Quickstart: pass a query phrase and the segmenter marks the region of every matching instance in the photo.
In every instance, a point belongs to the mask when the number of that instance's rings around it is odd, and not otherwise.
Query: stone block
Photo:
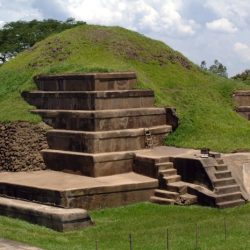
[[[39,109],[50,109],[73,110],[96,110],[119,109],[150,107],[154,106],[154,92],[150,90],[127,90],[125,91],[106,91],[72,92],[68,92],[44,91],[22,92],[22,95],[25,100],[32,105],[37,107]]]
[[[28,221],[32,223],[44,226],[53,229],[57,231],[64,231],[73,230],[85,227],[93,224],[86,210],[77,208],[71,209],[67,209],[38,204],[36,203],[14,199],[0,197],[0,214],[10,217],[17,218]]]
[[[90,111],[68,110],[35,110],[31,112],[38,114],[42,117],[44,122],[56,129],[78,130],[89,131],[105,131],[125,129],[138,128],[148,128],[148,127],[164,125],[166,124],[166,108],[137,108],[135,109],[130,109],[98,110]]]
[[[42,152],[44,159],[46,165],[48,169],[70,173],[89,176],[95,177],[102,176],[112,175],[130,172],[132,169],[134,153],[129,151],[125,152],[118,152],[95,154],[91,154],[74,152],[57,150],[43,150]]]
[[[250,92],[249,90],[246,90],[242,91],[238,91],[234,93],[233,98],[237,106],[250,106]]]
[[[141,128],[139,129],[128,129],[111,131],[93,132],[87,132],[67,130],[51,130],[47,132],[47,139],[49,147],[52,149],[68,151],[72,151],[90,153],[101,153],[108,152],[127,151],[138,150],[146,148],[145,130]],[[149,128],[154,146],[163,145],[166,135],[171,132],[171,126],[165,125],[163,126],[153,127]]]
[[[50,75],[39,75],[34,78],[34,82],[35,81],[39,89],[45,91],[95,91],[118,90],[128,90],[134,88],[136,81],[136,74],[133,72],[118,72],[114,73],[100,73],[78,74],[72,74]]]

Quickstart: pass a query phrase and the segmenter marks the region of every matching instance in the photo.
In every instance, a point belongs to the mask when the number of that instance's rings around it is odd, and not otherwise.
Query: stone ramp
[[[133,172],[117,175],[94,178],[80,175],[74,175],[56,171],[46,170],[47,171],[24,172],[14,173],[4,172],[0,173],[0,196],[4,197],[13,198],[54,206],[65,208],[74,208],[95,209],[129,204],[149,200],[154,190],[158,185],[158,181],[152,178],[137,174]]]

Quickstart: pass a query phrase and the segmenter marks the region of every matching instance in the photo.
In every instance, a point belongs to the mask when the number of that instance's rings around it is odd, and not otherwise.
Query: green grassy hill
[[[153,40],[134,32],[118,27],[107,27],[84,25],[50,37],[39,43],[30,49],[20,54],[14,59],[0,67],[0,121],[7,121],[22,120],[36,122],[40,121],[39,117],[28,113],[30,106],[21,99],[20,91],[36,88],[31,78],[37,74],[44,73],[114,71],[135,71],[138,76],[138,88],[150,88],[156,91],[156,106],[174,106],[181,120],[181,126],[167,140],[166,144],[182,147],[192,147],[196,148],[205,147],[220,151],[231,151],[241,149],[250,149],[250,123],[234,112],[231,96],[235,89],[246,88],[245,84],[235,81],[221,78],[202,71],[195,65],[182,55],[161,42]]]

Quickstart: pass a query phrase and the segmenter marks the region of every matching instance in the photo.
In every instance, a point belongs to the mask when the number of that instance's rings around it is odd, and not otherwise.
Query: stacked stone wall
[[[46,168],[42,157],[40,151],[44,149],[48,148],[46,137],[46,132],[49,128],[45,123],[34,124],[27,122],[11,122],[9,123],[0,123],[0,171],[9,171],[11,172],[28,171],[42,170]]]

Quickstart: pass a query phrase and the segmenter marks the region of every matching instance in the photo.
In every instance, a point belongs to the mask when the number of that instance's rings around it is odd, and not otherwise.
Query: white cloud
[[[245,44],[245,43],[238,42],[234,44],[234,50],[238,55],[239,56],[244,60],[246,61],[250,61],[250,49],[249,45]]]
[[[5,22],[0,20],[0,29],[4,26]]]
[[[234,21],[236,23],[240,25],[246,25],[249,18],[250,7],[249,0],[237,0],[239,1],[231,0],[206,0],[204,4],[204,5],[212,10],[220,17],[224,17]]]
[[[84,1],[76,0],[69,0],[69,10],[71,15],[79,19],[87,21],[89,23],[100,23],[106,25],[121,25],[127,27],[135,27],[139,31],[146,31],[156,33],[164,33],[168,35],[174,34],[177,35],[193,35],[197,26],[193,20],[186,20],[182,18],[180,11],[183,4],[183,0],[167,0],[163,1],[155,0],[125,0],[121,2],[120,0],[100,0],[92,1],[82,0]]]
[[[238,41],[249,41],[250,33],[249,27],[250,23],[250,7],[249,0],[241,0],[237,1],[233,0],[162,0],[10,0],[0,0],[0,19],[5,22],[20,20],[26,20],[50,18],[65,20],[68,16],[91,23],[103,25],[116,25],[137,31],[150,37],[162,40],[175,49],[183,53],[199,65],[202,59],[212,63],[215,58],[219,59],[222,63],[228,66],[229,73],[237,73],[249,67],[250,58],[249,53],[250,42],[246,44],[240,43]],[[217,32],[223,33],[219,37]]]
[[[229,20],[225,18],[220,18],[222,19],[218,19],[211,22],[206,23],[206,27],[210,30],[218,32],[222,32],[233,33],[237,31],[238,30],[233,23],[229,21]]]

